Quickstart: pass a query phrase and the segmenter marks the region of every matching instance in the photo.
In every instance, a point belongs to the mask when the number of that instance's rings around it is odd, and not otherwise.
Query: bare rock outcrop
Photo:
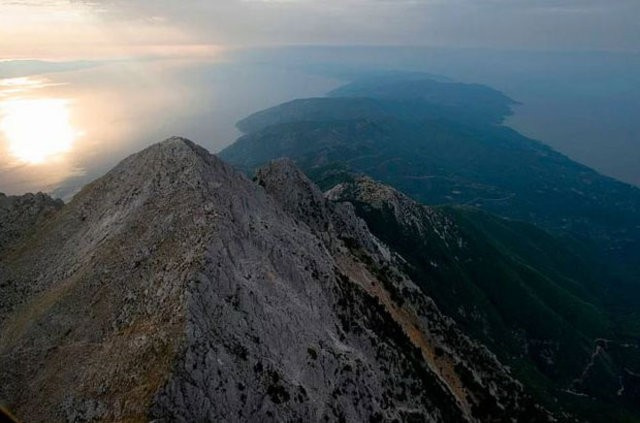
[[[527,416],[529,421],[548,421],[548,414],[527,399],[522,389],[486,349],[462,335],[397,266],[399,258],[371,234],[349,205],[330,202],[291,162],[277,161],[259,172],[255,183],[197,145],[181,138],[172,138],[126,159],[106,175],[86,187],[48,221],[17,253],[0,255],[0,297],[11,293],[12,302],[3,306],[0,323],[0,398],[25,422],[134,421],[181,422],[406,421],[504,421]]]
[[[61,208],[65,204],[60,200],[56,200],[47,195],[42,193],[32,194],[31,193],[20,196],[10,196],[0,193],[0,252],[30,233],[39,225],[45,221]]]

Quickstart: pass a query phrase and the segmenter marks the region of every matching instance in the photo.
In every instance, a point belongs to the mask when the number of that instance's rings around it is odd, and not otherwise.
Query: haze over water
[[[186,136],[216,152],[236,139],[235,122],[257,110],[296,98],[319,96],[360,74],[383,71],[422,71],[459,81],[488,84],[520,102],[507,124],[608,175],[640,186],[640,56],[633,40],[638,40],[637,2],[621,1],[605,5],[595,1],[519,2],[518,8],[507,2],[491,2],[491,6],[463,0],[450,6],[438,2],[340,1],[186,1],[92,2],[36,1],[0,2],[0,192],[15,194],[42,190],[67,199],[87,182],[99,176],[128,154],[173,135]],[[460,27],[471,15],[475,25]],[[389,44],[406,47],[374,47]]]
[[[300,96],[318,96],[339,85],[338,80],[265,66],[241,66],[212,62],[173,60],[116,62],[78,70],[0,80],[0,192],[18,194],[30,191],[43,191],[67,198],[84,184],[101,175],[123,158],[149,145],[174,135],[186,136],[216,152],[233,141],[239,136],[234,123],[254,111]]]

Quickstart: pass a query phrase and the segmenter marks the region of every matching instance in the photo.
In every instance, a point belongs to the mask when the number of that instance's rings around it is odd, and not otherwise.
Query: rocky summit
[[[183,138],[170,138],[128,158],[63,205],[44,196],[0,197],[0,401],[23,422],[246,422],[401,422],[552,421],[553,417],[533,401],[488,348],[465,336],[403,270],[404,259],[373,235],[348,202],[332,202],[288,160],[275,161],[258,171],[253,181],[202,148]]]

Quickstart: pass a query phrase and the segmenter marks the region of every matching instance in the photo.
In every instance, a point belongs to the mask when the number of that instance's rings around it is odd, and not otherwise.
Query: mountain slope
[[[428,295],[469,334],[483,341],[516,371],[517,375],[546,399],[564,409],[581,410],[581,418],[605,421],[638,415],[637,380],[632,376],[640,371],[640,317],[637,311],[640,304],[640,190],[602,175],[500,124],[511,100],[492,91],[448,83],[382,78],[351,83],[324,98],[299,100],[261,111],[241,121],[240,127],[247,133],[222,152],[220,156],[247,172],[274,158],[289,157],[326,191],[341,183],[353,187],[334,198],[353,202],[374,233],[408,261],[405,270]],[[414,201],[372,183],[379,188],[372,198],[360,201],[354,192],[362,191],[362,174],[409,195]],[[466,244],[458,246],[458,239],[442,239],[442,228],[457,228]],[[398,206],[409,222],[395,216]],[[415,202],[439,207],[426,208]]]
[[[529,386],[533,387],[553,406],[583,412],[583,418],[606,422],[615,416],[619,419],[625,406],[632,408],[638,399],[632,390],[620,393],[621,382],[629,371],[634,374],[640,370],[632,353],[639,348],[636,340],[622,336],[613,329],[613,324],[602,301],[604,286],[585,257],[575,253],[578,248],[569,240],[557,239],[531,225],[520,222],[506,220],[469,208],[433,208],[419,204],[393,189],[366,178],[360,178],[350,182],[339,184],[326,194],[334,201],[347,201],[355,206],[358,215],[364,218],[372,232],[406,260],[405,270],[424,292],[431,296],[443,311],[454,318],[466,332],[483,341],[504,361],[514,368],[517,375]],[[594,350],[600,351],[596,362],[607,365],[593,378]],[[597,418],[591,414],[598,406],[603,417]],[[627,350],[632,356],[620,356],[620,350]],[[589,397],[587,401],[576,401],[578,395]],[[635,382],[629,381],[628,387],[636,386]]]
[[[297,122],[279,123],[243,137],[222,152],[220,156],[245,169],[251,169],[277,157],[289,156],[308,171],[341,162],[346,169],[363,173],[394,186],[426,204],[468,204],[510,217],[531,221],[552,229],[559,229],[580,235],[603,239],[615,245],[636,246],[637,226],[640,213],[640,190],[597,174],[542,145],[503,127],[476,127],[444,121],[365,118],[346,120],[315,121],[301,117]]]
[[[462,334],[400,269],[400,258],[388,251],[355,215],[351,206],[331,203],[291,162],[276,162],[259,173],[255,184],[192,142],[175,137],[128,158],[103,177],[87,186],[34,234],[0,257],[0,296],[11,299],[0,309],[0,397],[24,421],[319,421],[500,421],[506,418],[549,421],[549,414],[534,404],[491,353]]]
[[[415,108],[424,112],[431,113],[430,117],[440,116],[445,118],[454,116],[458,120],[488,124],[498,124],[503,122],[504,118],[512,114],[511,107],[518,103],[499,91],[485,85],[460,83],[451,81],[435,80],[427,75],[404,75],[400,74],[396,76],[385,76],[360,78],[329,93],[328,97],[341,98],[371,98],[411,105]]]
[[[262,111],[242,121],[241,128],[249,131],[221,153],[221,157],[247,171],[277,157],[290,157],[326,190],[349,173],[364,174],[396,188],[425,204],[453,204],[474,206],[501,216],[530,222],[549,230],[570,235],[599,249],[604,263],[610,267],[609,283],[617,292],[616,301],[628,311],[640,304],[640,288],[636,282],[640,275],[640,189],[603,176],[540,143],[498,124],[506,113],[494,111],[496,104],[509,107],[509,100],[487,90],[479,97],[473,90],[461,89],[454,84],[433,81],[393,80],[355,82],[337,90],[331,98],[299,100]],[[484,116],[475,109],[484,107],[492,116]]]
[[[45,194],[40,193],[36,194],[27,194],[23,196],[6,196],[0,193],[0,252],[18,241],[22,238],[29,235],[36,227],[44,222],[52,215],[63,206],[63,202],[59,200],[55,200]]]
[[[417,76],[393,78],[375,77],[355,81],[335,90],[324,97],[294,100],[272,108],[257,112],[238,122],[237,127],[245,133],[256,132],[274,125],[302,121],[317,122],[368,119],[410,118],[415,119],[454,119],[471,123],[501,123],[505,117],[511,115],[511,108],[516,102],[497,91],[481,85],[437,81]]]

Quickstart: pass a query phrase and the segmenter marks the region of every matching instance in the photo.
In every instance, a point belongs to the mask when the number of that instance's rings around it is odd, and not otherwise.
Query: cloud
[[[635,49],[640,35],[640,26],[637,21],[640,11],[640,3],[636,0],[363,0],[185,0],[178,2],[171,0],[105,0],[93,3],[104,7],[106,17],[136,19],[147,16],[162,16],[165,24],[182,29],[201,42],[236,45],[305,44],[400,44],[511,48],[570,49]]]
[[[640,37],[640,2],[635,0],[242,0],[55,0],[31,0],[27,2],[0,2],[0,9],[8,4],[33,10],[40,8],[57,11],[60,22],[66,18],[66,25],[58,26],[68,39],[74,31],[94,32],[88,39],[104,38],[98,43],[118,43],[124,45],[194,45],[209,44],[231,46],[254,46],[312,44],[428,45],[435,46],[559,50],[637,50],[637,41]],[[22,23],[15,31],[26,32]],[[27,21],[32,21],[39,13],[31,14]],[[95,34],[95,28],[100,28],[100,35]]]

